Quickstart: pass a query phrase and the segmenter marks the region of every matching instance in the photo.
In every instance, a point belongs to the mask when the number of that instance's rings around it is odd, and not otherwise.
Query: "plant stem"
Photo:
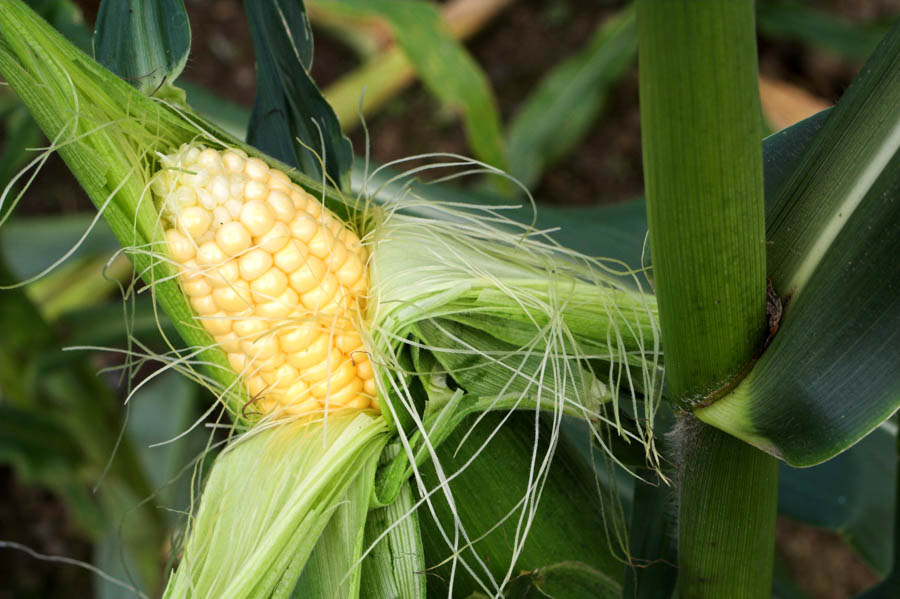
[[[760,348],[766,330],[766,282],[760,110],[757,76],[753,2],[749,0],[638,0],[641,115],[645,181],[653,268],[665,349],[668,392],[686,409],[738,375]],[[777,490],[777,462],[769,456],[687,416],[681,424],[681,484],[679,544],[679,597],[770,597]]]
[[[777,502],[778,462],[773,457],[688,415],[682,423],[679,522],[679,590],[681,598],[727,597],[732,598],[769,598],[771,593]]]

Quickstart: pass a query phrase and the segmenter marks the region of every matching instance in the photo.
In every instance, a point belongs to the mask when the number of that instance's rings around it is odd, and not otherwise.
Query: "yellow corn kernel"
[[[202,324],[228,354],[228,362],[242,378],[255,410],[295,415],[341,408],[378,409],[373,369],[358,329],[360,307],[364,304],[368,286],[365,264],[368,258],[359,238],[284,174],[238,149],[221,151],[187,144],[164,159],[152,188],[160,197],[170,255],[181,268],[180,281]]]

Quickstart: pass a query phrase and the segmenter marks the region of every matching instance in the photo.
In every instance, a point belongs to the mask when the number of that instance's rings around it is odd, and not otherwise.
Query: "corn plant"
[[[17,0],[8,0],[0,13],[0,70],[51,141],[45,153],[58,151],[107,222],[138,275],[126,293],[151,295],[164,347],[128,349],[131,360],[153,360],[207,388],[221,409],[208,412],[228,440],[209,470],[196,463],[197,487],[160,587],[147,567],[127,588],[169,597],[669,596],[692,597],[765,597],[771,595],[779,462],[805,467],[870,447],[862,441],[898,407],[896,253],[900,78],[900,28],[891,28],[840,105],[762,142],[752,2],[640,2],[597,37],[598,46],[613,39],[617,65],[638,45],[650,268],[631,268],[615,256],[600,259],[566,248],[534,218],[510,219],[503,204],[446,198],[412,180],[422,166],[403,174],[364,164],[362,179],[351,181],[352,151],[331,109],[308,75],[313,47],[302,3],[247,3],[261,80],[245,143],[191,108],[174,82],[186,62],[189,32],[180,2],[103,4],[94,41],[97,64]],[[430,168],[498,177],[502,193],[511,193],[494,111],[467,106],[467,131],[481,161],[441,154]],[[434,12],[425,4],[347,1],[340,4],[350,15],[382,11],[412,48]],[[466,55],[440,37],[436,54],[468,66]],[[540,167],[519,156],[511,169],[527,179]],[[27,186],[4,190],[4,205],[27,197]],[[564,429],[579,431],[590,447],[573,446]],[[891,596],[895,569],[876,593]],[[667,429],[669,446],[661,456],[660,430]],[[672,518],[670,494],[677,494],[678,517]]]

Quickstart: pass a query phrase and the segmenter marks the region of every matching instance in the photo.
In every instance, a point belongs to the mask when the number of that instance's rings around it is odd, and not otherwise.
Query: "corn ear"
[[[278,164],[213,126],[187,108],[146,97],[72,45],[19,0],[7,0],[0,12],[0,72],[26,105],[52,144],[50,150],[58,152],[112,229],[135,268],[191,350],[181,351],[168,364],[187,372],[221,398],[235,421],[248,423],[255,418],[245,408],[253,400],[211,333],[198,324],[196,312],[178,282],[179,269],[168,255],[168,244],[150,189],[152,179],[161,166],[160,156],[173,154],[183,145],[201,138],[218,147],[237,148],[272,165]],[[335,194],[296,172],[289,173],[292,181],[335,204]],[[15,203],[19,197],[5,197],[6,202]],[[203,365],[199,373],[193,364]],[[8,206],[0,199],[0,209]]]
[[[367,254],[357,235],[280,171],[236,148],[223,151],[187,144],[174,154],[165,156],[152,184],[163,216],[169,253],[179,266],[181,284],[201,322],[227,356],[232,369],[241,375],[255,409],[267,414],[300,415],[331,409],[378,409],[372,362],[363,345],[361,313],[368,293]]]

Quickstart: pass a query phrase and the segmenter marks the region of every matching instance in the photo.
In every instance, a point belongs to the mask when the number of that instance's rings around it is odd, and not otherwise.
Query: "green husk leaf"
[[[233,441],[217,459],[209,476],[199,508],[191,522],[182,560],[166,587],[165,598],[208,596],[237,599],[250,596],[262,598],[289,597],[320,536],[355,481],[359,482],[359,492],[372,483],[358,478],[375,464],[387,438],[384,420],[366,413],[354,415],[329,415],[327,421],[291,422],[269,427],[257,427],[243,438]],[[342,522],[337,522],[332,530],[334,535],[341,535]],[[333,574],[339,578],[348,572],[343,571]],[[359,504],[348,507],[355,511]]]
[[[94,55],[98,61],[145,94],[150,95],[180,97],[183,102],[184,94],[173,87],[174,81],[180,74],[187,62],[191,38],[190,25],[182,0],[103,0],[100,5],[93,40]]]
[[[402,599],[424,599],[426,595],[426,581],[425,562],[418,513],[414,508],[413,492],[407,481],[402,486],[393,502],[387,506],[370,510],[366,524],[364,548],[368,551],[362,566],[362,583],[360,596],[364,599],[380,599],[387,597]]]
[[[451,321],[442,319],[421,321],[414,325],[415,336],[424,342],[443,367],[442,372],[451,378],[465,390],[475,396],[497,396],[507,394],[514,396],[540,398],[542,394],[548,394],[559,391],[579,405],[591,409],[595,403],[609,399],[608,391],[590,372],[576,364],[571,373],[546,372],[544,377],[537,379],[542,371],[542,355],[528,353],[516,346],[499,342],[489,334]],[[466,348],[478,348],[486,352],[489,347],[491,354],[483,355],[465,352]]]
[[[395,213],[375,230],[370,276],[371,291],[379,300],[373,320],[372,343],[380,356],[390,356],[391,371],[404,372],[397,358],[405,348],[420,348],[434,354],[443,364],[438,374],[451,374],[468,393],[459,408],[498,410],[538,407],[614,424],[620,435],[625,434],[619,404],[632,401],[639,442],[646,448],[649,461],[655,462],[652,438],[641,431],[650,426],[659,398],[661,376],[653,297],[629,290],[606,270],[604,263],[573,255],[549,243],[498,230],[488,235],[468,226],[463,215],[460,223],[442,222]],[[416,409],[405,396],[408,384],[384,377],[383,386],[398,392],[387,397],[392,404],[389,414],[410,413]],[[590,371],[586,367],[592,360],[603,366]],[[603,403],[610,402],[609,417]]]
[[[555,66],[538,84],[537,88],[518,111],[509,126],[508,135],[510,173],[528,188],[537,182],[544,170],[569,154],[587,132],[606,102],[609,91],[633,62],[636,51],[636,37],[634,11],[629,5],[617,15],[601,24],[583,49]]]
[[[289,596],[295,599],[303,599],[309,597],[328,597],[356,599],[360,596],[362,568],[360,562],[365,547],[364,538],[370,501],[374,489],[375,473],[378,463],[375,459],[365,462],[344,497],[340,500],[328,524],[322,532],[296,585]]]
[[[313,178],[327,180],[339,188],[347,189],[353,157],[350,142],[342,133],[335,113],[311,78],[310,72],[313,55],[312,33],[303,3],[286,0],[264,0],[245,4],[256,55],[258,75],[256,95],[248,129],[247,142]]]

